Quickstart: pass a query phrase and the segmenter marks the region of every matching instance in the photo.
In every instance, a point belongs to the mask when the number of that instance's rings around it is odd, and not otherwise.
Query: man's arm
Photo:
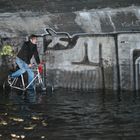
[[[34,54],[34,58],[35,58],[37,64],[40,64],[40,60],[37,48],[37,46],[35,46]]]

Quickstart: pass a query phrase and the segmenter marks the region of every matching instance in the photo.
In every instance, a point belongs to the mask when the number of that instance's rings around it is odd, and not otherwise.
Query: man
[[[30,61],[33,55],[35,59],[37,64],[40,64],[40,60],[39,55],[37,49],[37,37],[36,35],[32,35],[29,37],[29,41],[24,42],[24,43],[17,55],[16,60],[16,62],[19,68],[16,72],[12,73],[10,76],[14,78],[15,77],[17,77],[26,72],[27,72],[28,76],[28,83],[29,83],[33,80],[34,76],[34,73],[31,68],[32,65]],[[34,84],[32,83],[29,87],[29,89],[33,89],[34,88]]]

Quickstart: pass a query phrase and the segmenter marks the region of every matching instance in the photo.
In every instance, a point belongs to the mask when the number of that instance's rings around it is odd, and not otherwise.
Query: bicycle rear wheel
[[[8,76],[3,83],[2,87],[3,85],[3,91],[4,91],[8,92],[10,89],[11,91],[11,89],[10,85],[8,81]]]

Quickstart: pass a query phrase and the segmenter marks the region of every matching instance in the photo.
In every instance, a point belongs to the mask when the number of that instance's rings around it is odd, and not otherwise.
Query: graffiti
[[[59,80],[58,85],[71,88],[78,88],[78,87],[86,89],[91,88],[90,84],[93,78],[95,80],[95,74],[96,76],[97,74],[98,80],[101,73],[100,80],[95,81],[92,85],[93,87],[99,82],[102,81],[101,86],[104,90],[105,87],[104,70],[102,54],[102,45],[103,44],[94,42],[95,45],[92,48],[92,43],[91,38],[94,36],[88,35],[78,34],[71,36],[68,33],[64,32],[56,32],[52,29],[48,29],[46,35],[44,35],[44,44],[46,57],[48,57],[48,61],[50,66],[56,66],[56,70],[58,67],[64,69],[60,66],[70,63],[70,67],[72,68],[65,70],[59,70],[62,71],[62,75],[58,74],[54,74],[55,76],[54,80],[50,80],[53,81],[57,81],[57,76],[62,78],[58,78]],[[80,67],[81,71],[75,70],[73,71],[69,71],[75,67],[84,66],[92,66],[91,68],[86,70],[87,71],[83,71],[84,67]],[[82,78],[79,82],[78,78],[79,80],[78,76]],[[89,41],[83,37],[88,37]],[[93,53],[90,49],[94,49]],[[75,57],[74,61],[73,61],[72,57]],[[68,50],[69,48],[69,51],[62,51],[64,50]],[[77,53],[77,50],[79,55],[78,57]],[[89,58],[89,54],[91,57],[93,58]],[[97,62],[92,62],[93,60]],[[100,85],[100,84],[98,84],[96,85]],[[82,36],[83,38],[81,39]],[[55,50],[57,51],[52,51]],[[53,77],[52,75],[51,78]]]
[[[88,55],[88,44],[86,43],[84,43],[85,50],[85,54],[83,60],[80,62],[72,62],[72,64],[81,65],[88,65],[95,66],[99,66],[99,63],[96,63],[90,62]]]
[[[57,32],[50,28],[48,29],[46,29],[46,34],[42,35],[44,36],[44,51],[49,50],[61,50],[70,49],[74,47],[77,42],[77,41],[79,37],[79,36],[76,35],[72,37],[73,36],[71,36],[66,32]]]

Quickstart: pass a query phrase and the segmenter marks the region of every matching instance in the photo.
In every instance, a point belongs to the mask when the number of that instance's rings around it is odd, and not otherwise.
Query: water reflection
[[[47,94],[43,94],[40,92],[35,92],[29,91],[23,94],[24,93],[11,92],[7,94],[0,94],[0,139],[4,140],[15,139],[22,139],[37,140],[41,139],[54,140],[95,140],[106,140],[135,139],[139,139],[140,127],[140,102],[139,93],[135,94],[131,92],[114,92],[110,91],[102,92],[98,92],[70,91],[62,89],[59,89],[52,93],[47,91]]]
[[[25,95],[25,99],[24,97],[25,102],[34,103],[36,103],[36,94],[35,90],[28,90],[25,94],[24,92]]]

